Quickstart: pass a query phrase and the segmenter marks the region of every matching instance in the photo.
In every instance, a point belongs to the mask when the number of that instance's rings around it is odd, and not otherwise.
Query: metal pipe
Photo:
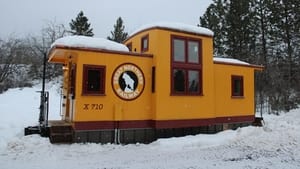
[[[44,51],[43,64],[43,75],[42,79],[43,77],[42,82],[42,91],[43,95],[45,91],[45,85],[46,71],[46,65],[47,59],[46,61],[47,57],[47,53],[45,52]]]
[[[40,125],[44,125],[42,124],[45,123],[45,86],[46,70],[46,62],[47,54],[46,52],[42,53],[44,54],[43,59],[43,68],[42,83],[42,87],[40,102],[40,110],[39,121]]]
[[[114,130],[114,143],[117,144],[118,144],[118,138],[117,140],[118,131],[116,127]]]

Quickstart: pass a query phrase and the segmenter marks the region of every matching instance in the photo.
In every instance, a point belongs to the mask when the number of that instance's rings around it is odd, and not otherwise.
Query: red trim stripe
[[[143,120],[121,121],[99,121],[79,122],[75,122],[74,125],[74,129],[77,130],[92,130],[109,129],[113,129],[117,128],[122,129],[145,128],[155,128],[159,129],[168,128],[182,128],[193,127],[206,126],[225,123],[251,122],[253,122],[255,118],[254,119],[254,115],[250,115],[252,116],[238,116],[226,117],[222,117],[203,119],[199,119],[177,120]]]
[[[217,124],[224,123],[230,123],[245,122],[253,122],[255,120],[255,116],[254,115],[251,115],[247,116],[240,116],[224,117],[218,117],[215,119],[215,123]]]
[[[193,127],[202,126],[206,126],[210,125],[215,124],[215,120],[213,119],[194,119],[190,120],[171,120],[155,121],[155,128],[161,129],[166,128],[180,128]]]
[[[106,129],[114,129],[115,127],[115,125],[113,121],[91,121],[89,122],[75,122],[74,125],[74,129],[77,130],[89,130]]]

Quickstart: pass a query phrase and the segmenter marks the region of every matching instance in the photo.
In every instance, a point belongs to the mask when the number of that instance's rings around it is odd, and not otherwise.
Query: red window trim
[[[82,90],[82,95],[93,95],[98,96],[105,95],[105,82],[106,66],[93,65],[83,64],[83,73]],[[98,91],[88,91],[87,88],[87,84],[88,70],[92,70],[90,69],[95,69],[99,70],[101,75],[99,81],[100,79],[100,90]]]
[[[147,52],[149,49],[149,34],[146,35],[141,38],[141,52]],[[145,38],[147,41],[147,46],[148,47],[144,48],[144,42]]]
[[[171,95],[174,96],[201,96],[203,95],[202,70],[202,39],[193,38],[189,37],[185,37],[176,35],[171,35],[171,84]],[[174,69],[181,69],[185,71],[185,76],[186,78],[184,83],[185,87],[185,91],[183,92],[178,92],[174,90]],[[185,62],[183,62],[175,61],[174,56],[174,49],[173,51],[174,45],[174,39],[176,39],[183,40],[185,45]],[[199,63],[194,63],[188,62],[188,43],[189,41],[198,42],[199,46]],[[193,71],[199,71],[199,92],[189,92],[188,89],[188,80],[189,82],[188,76],[188,72],[189,70]]]
[[[153,93],[155,93],[156,89],[155,83],[156,83],[155,79],[156,81],[156,68],[154,65],[152,68],[152,75],[151,79],[152,77],[151,91]]]
[[[202,77],[202,70],[196,69],[190,69],[179,67],[181,68],[175,67],[173,67],[171,74],[171,96],[203,96]],[[175,85],[174,80],[174,69],[179,69],[184,70],[185,75],[185,79],[184,84],[185,91],[181,92],[177,91],[174,90]],[[190,92],[189,89],[189,83],[188,71],[199,71],[199,91],[197,92]]]
[[[180,36],[176,35],[171,35],[171,51],[172,59],[172,63],[179,64],[177,65],[182,64],[189,64],[191,66],[196,65],[194,66],[199,66],[199,64],[202,68],[202,39],[193,38],[189,37]],[[174,45],[173,41],[174,43],[173,39],[183,40],[185,45],[185,62],[175,61],[173,55],[174,57],[173,49]],[[197,42],[199,47],[199,63],[188,62],[188,43],[189,41],[193,42]]]
[[[231,96],[234,98],[243,98],[244,96],[244,80],[243,76],[233,75],[231,77]],[[234,88],[235,90],[235,82],[236,80],[240,80],[241,84],[240,82],[240,91],[239,93],[235,93]]]

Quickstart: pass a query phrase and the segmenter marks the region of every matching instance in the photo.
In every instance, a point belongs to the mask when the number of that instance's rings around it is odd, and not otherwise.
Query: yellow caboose
[[[59,39],[53,44],[49,53],[49,62],[62,64],[64,72],[63,79],[63,86],[62,121],[49,121],[50,139],[53,142],[63,141],[66,136],[66,130],[56,128],[63,126],[69,127],[68,141],[77,142],[97,142],[104,143],[113,142],[117,143],[150,142],[158,138],[195,134],[203,132],[214,133],[222,130],[251,124],[254,120],[255,111],[254,92],[254,70],[262,70],[262,66],[252,65],[235,59],[213,58],[213,32],[205,28],[182,24],[172,23],[156,23],[158,24],[147,25],[136,31],[122,44],[115,43],[107,40],[88,37],[76,36],[66,37]]]

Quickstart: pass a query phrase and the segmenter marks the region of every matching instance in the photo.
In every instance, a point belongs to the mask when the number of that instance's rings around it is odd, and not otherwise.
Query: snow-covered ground
[[[41,86],[36,86],[32,88],[16,89],[11,89],[0,95],[0,168],[3,169],[75,169],[105,169],[116,168],[121,169],[125,168],[144,169],[177,169],[220,168],[224,169],[241,168],[245,168],[249,169],[256,168],[263,169],[267,168],[274,169],[300,169],[300,109],[294,110],[290,112],[279,116],[265,115],[265,121],[266,123],[264,127],[246,127],[233,131],[229,130],[213,135],[207,135],[203,134],[178,138],[161,139],[150,144],[115,145],[111,144],[102,145],[98,144],[50,144],[48,138],[42,138],[38,135],[23,136],[24,127],[36,124],[38,119],[39,93],[35,92],[40,90]],[[47,84],[47,88],[50,92],[50,119],[60,119],[59,110],[60,97],[58,85]]]

